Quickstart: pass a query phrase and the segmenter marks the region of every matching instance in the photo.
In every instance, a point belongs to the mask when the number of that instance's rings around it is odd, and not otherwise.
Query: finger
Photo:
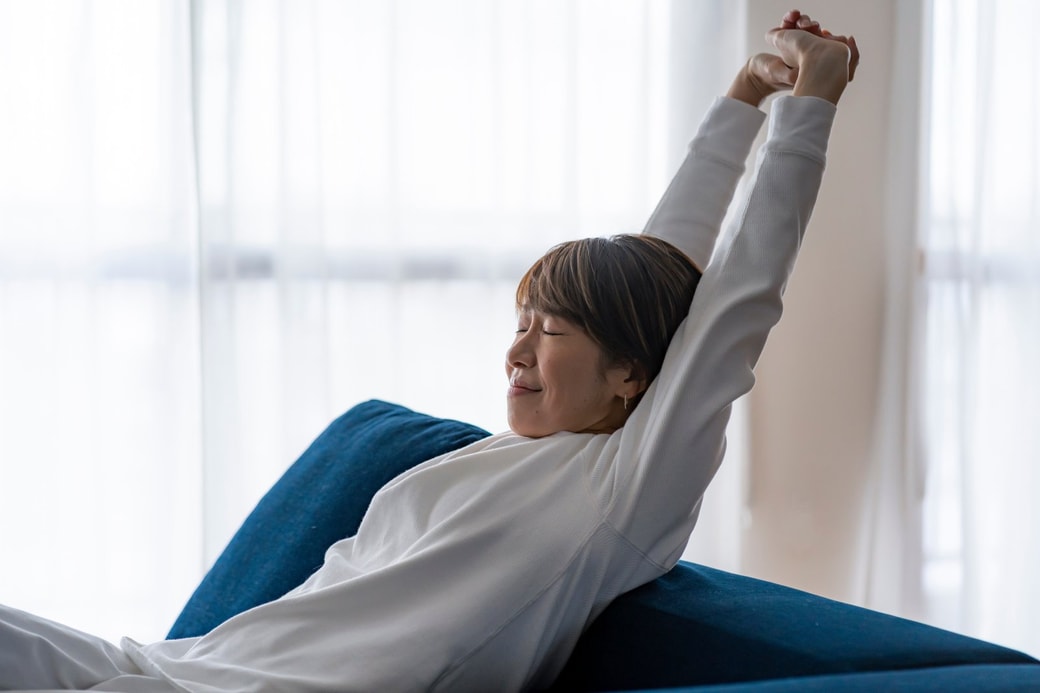
[[[850,36],[847,44],[850,48],[849,81],[852,81],[853,78],[860,59],[860,53],[854,37]]]
[[[793,67],[786,65],[782,60],[778,59],[770,65],[770,78],[774,84],[779,88],[784,87],[789,88],[793,87],[797,79],[798,71],[797,67]]]
[[[797,29],[788,30],[778,27],[768,31],[765,36],[766,42],[772,46],[779,53],[782,60],[791,67],[787,60],[793,57],[793,45],[792,36],[802,32]]]
[[[795,27],[813,34],[817,36],[823,36],[823,29],[817,21],[811,19],[806,15],[802,15]]]
[[[769,86],[770,92],[793,87],[798,71],[786,65],[780,56],[768,53],[759,53],[752,57],[748,65],[749,71],[762,82]]]
[[[853,80],[859,61],[859,51],[855,41],[854,37],[841,35],[835,35],[828,32],[825,38],[845,44],[849,49],[850,58],[849,59],[849,81]]]
[[[794,29],[786,29],[782,27],[776,27],[766,32],[765,37],[766,42],[775,48],[780,52],[782,52],[780,48],[780,42],[782,38],[788,31],[792,31]]]

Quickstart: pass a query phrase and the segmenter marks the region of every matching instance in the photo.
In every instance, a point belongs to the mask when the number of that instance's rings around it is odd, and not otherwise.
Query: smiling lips
[[[511,379],[508,393],[510,396],[514,396],[526,394],[536,393],[542,390],[531,386],[526,384],[518,379]]]

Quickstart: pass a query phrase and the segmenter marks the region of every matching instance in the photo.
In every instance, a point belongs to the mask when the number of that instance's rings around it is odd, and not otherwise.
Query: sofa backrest
[[[167,636],[171,639],[203,635],[227,619],[250,608],[277,599],[306,580],[322,564],[326,549],[337,541],[355,534],[374,494],[394,477],[422,462],[490,435],[487,431],[463,422],[432,417],[386,401],[372,400],[357,405],[332,422],[264,496],[223,551],[187,603]]]

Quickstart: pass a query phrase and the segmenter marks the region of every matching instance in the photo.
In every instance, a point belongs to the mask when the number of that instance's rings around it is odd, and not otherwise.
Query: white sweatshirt
[[[505,432],[426,462],[394,479],[375,495],[357,534],[330,547],[321,570],[283,598],[244,612],[202,637],[141,645],[125,639],[122,647],[143,670],[187,691],[511,691],[547,686],[559,674],[581,633],[615,597],[665,573],[677,562],[697,518],[701,497],[721,461],[731,403],[753,386],[752,368],[781,310],[781,297],[820,185],[834,106],[820,99],[783,97],[773,105],[769,137],[760,155],[757,175],[730,247],[719,250],[705,272],[687,317],[672,340],[662,370],[622,429],[610,434],[559,434],[536,440]],[[672,241],[704,268],[763,114],[744,103],[720,98],[708,113],[684,162],[645,231]]]

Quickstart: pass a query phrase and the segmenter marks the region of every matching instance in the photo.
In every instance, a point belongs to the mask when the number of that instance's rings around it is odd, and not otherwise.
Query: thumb
[[[786,40],[791,33],[798,30],[787,29],[780,27],[776,27],[766,32],[765,37],[765,42],[773,47],[786,59],[787,57],[785,48],[788,48]]]
[[[797,29],[792,30],[779,28],[775,28],[767,32],[765,36],[767,42],[773,46],[785,64],[792,68],[796,68],[801,58],[800,53],[807,40],[815,40],[809,32]]]
[[[762,62],[764,69],[764,73],[763,77],[775,88],[793,87],[798,75],[798,71],[797,67],[792,67],[788,65],[778,56],[770,54],[762,54],[758,56],[760,64]]]
[[[775,83],[793,87],[797,79],[798,73],[798,68],[789,66],[779,59],[772,63],[770,67],[771,78]]]

